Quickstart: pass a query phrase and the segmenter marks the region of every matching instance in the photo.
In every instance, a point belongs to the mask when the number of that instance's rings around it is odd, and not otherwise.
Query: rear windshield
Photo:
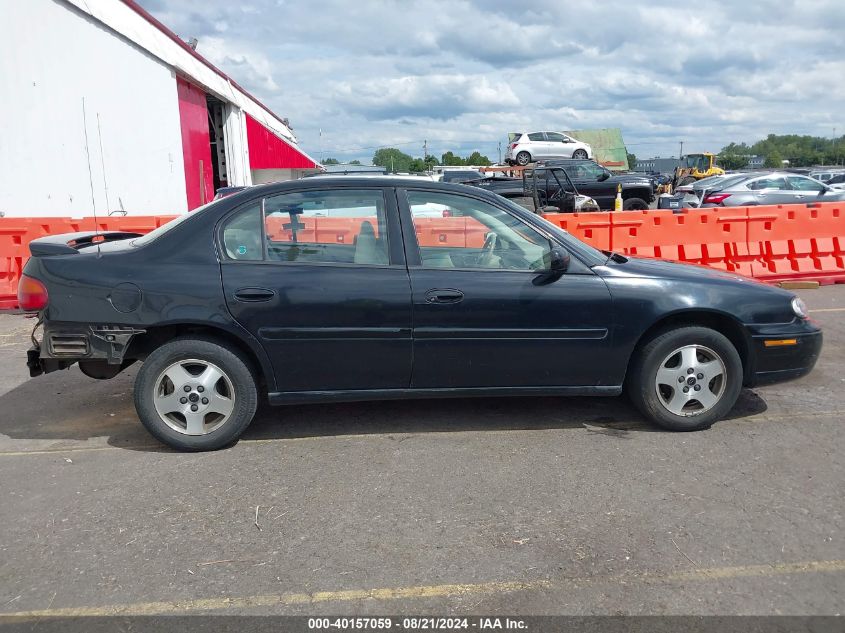
[[[208,203],[191,211],[179,216],[139,238],[133,240],[132,244],[139,247],[150,243],[162,235],[177,227],[183,222],[208,208],[220,200],[218,199]]]
[[[748,174],[734,176],[722,178],[719,182],[714,183],[714,188],[718,190],[723,190],[726,188],[730,187],[750,178]]]

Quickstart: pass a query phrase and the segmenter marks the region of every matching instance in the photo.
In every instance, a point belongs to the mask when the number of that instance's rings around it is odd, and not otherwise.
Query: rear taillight
[[[48,301],[48,294],[45,285],[40,281],[26,275],[22,275],[18,287],[17,295],[18,297],[18,303],[21,309],[28,312],[37,312],[47,307]]]
[[[703,202],[706,203],[717,204],[721,204],[723,201],[731,196],[731,194],[721,193],[716,193],[708,195],[704,198]]]
[[[511,150],[515,149],[517,147],[518,143],[515,142],[511,144],[510,147]]]

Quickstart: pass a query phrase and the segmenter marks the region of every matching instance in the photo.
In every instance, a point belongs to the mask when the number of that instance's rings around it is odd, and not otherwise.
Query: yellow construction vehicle
[[[686,185],[710,176],[721,175],[725,173],[725,170],[715,164],[715,155],[711,153],[701,153],[697,154],[689,154],[683,157],[680,164],[675,170],[671,184],[673,189],[680,185]]]

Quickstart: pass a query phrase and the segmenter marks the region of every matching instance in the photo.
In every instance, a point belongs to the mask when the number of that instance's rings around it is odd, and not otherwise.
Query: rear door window
[[[266,257],[268,261],[373,265],[387,265],[389,260],[384,198],[381,190],[336,190],[332,191],[309,191],[278,195],[265,199],[264,218],[264,229],[266,236]]]
[[[787,190],[791,189],[785,177],[775,177],[771,178],[764,178],[750,183],[746,186],[752,190],[774,189],[779,190]]]
[[[541,131],[537,133],[532,133],[528,134],[528,136],[529,140],[534,141],[544,141],[545,139],[544,135]]]
[[[295,192],[269,197],[237,212],[225,219],[220,228],[220,242],[225,259],[240,261],[263,261],[291,263],[344,264],[386,266],[389,262],[387,220],[382,190],[350,190],[342,189]]]

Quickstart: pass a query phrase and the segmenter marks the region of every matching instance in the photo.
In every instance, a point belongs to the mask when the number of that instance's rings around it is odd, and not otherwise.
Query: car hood
[[[740,284],[782,292],[787,295],[792,294],[740,274],[716,269],[701,265],[680,263],[661,259],[642,258],[625,256],[625,262],[612,260],[598,269],[601,274],[608,276],[634,277],[660,279],[670,279],[706,282]]]
[[[613,175],[604,182],[627,184],[646,185],[651,185],[652,181],[651,179],[640,176],[628,174],[621,174],[617,175]]]

